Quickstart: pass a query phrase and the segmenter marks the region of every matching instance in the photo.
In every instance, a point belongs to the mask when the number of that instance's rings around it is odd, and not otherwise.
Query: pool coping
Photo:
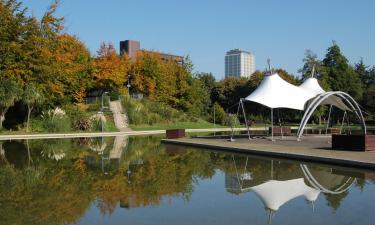
[[[320,155],[308,154],[300,152],[296,152],[292,153],[282,150],[279,152],[249,145],[248,147],[238,146],[235,144],[232,146],[219,145],[222,143],[218,142],[216,144],[208,143],[196,138],[183,138],[179,139],[162,139],[161,142],[165,144],[170,144],[179,145],[202,148],[210,149],[220,151],[239,153],[269,157],[284,159],[288,159],[309,162],[327,164],[340,166],[347,167],[352,167],[366,169],[375,170],[375,160],[367,160],[351,159],[343,158],[338,156],[334,157],[328,157],[324,155]],[[367,154],[373,154],[375,157],[375,152],[369,153]],[[342,154],[346,151],[338,151]]]

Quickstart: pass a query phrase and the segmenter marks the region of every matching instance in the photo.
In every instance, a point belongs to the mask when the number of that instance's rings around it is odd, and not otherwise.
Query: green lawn
[[[156,123],[152,125],[129,125],[130,128],[136,131],[153,130],[179,129],[203,129],[214,128],[214,124],[204,121],[200,121],[202,122],[180,122],[167,124],[165,123]],[[309,124],[305,127],[315,129],[324,129],[327,127],[324,125],[317,125]],[[358,125],[354,125],[346,126],[344,124],[343,128],[346,129],[350,128],[351,129],[360,129],[362,128]],[[265,124],[256,124],[250,127],[253,128],[262,128],[270,126],[268,125],[270,124],[263,125]],[[226,126],[216,124],[215,128],[228,128],[230,127]],[[298,124],[287,124],[283,126],[297,127],[300,125]],[[373,126],[367,126],[367,129],[371,130],[375,129],[375,126],[371,125]],[[246,126],[242,125],[239,127],[246,128],[244,127]],[[339,128],[342,126],[334,126]],[[274,127],[278,126],[275,123]]]
[[[213,123],[211,123],[204,121],[200,121],[198,122],[179,122],[167,124],[165,123],[158,123],[151,125],[130,125],[130,128],[136,131],[147,130],[157,130],[176,129],[204,129],[217,127],[215,128],[222,128],[227,126],[217,125],[215,127]]]

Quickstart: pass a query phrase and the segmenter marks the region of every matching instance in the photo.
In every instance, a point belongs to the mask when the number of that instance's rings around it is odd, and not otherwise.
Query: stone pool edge
[[[192,142],[176,139],[161,139],[161,143],[166,144],[170,144],[186,146],[203,148],[220,151],[240,153],[244,153],[254,155],[270,157],[278,158],[283,159],[289,159],[302,161],[319,163],[349,167],[361,168],[366,169],[375,170],[375,162],[364,161],[354,160],[335,158],[323,156],[318,156],[303,154],[295,154],[287,152],[278,152],[256,149],[246,148],[242,147],[228,146],[223,146],[211,144]]]

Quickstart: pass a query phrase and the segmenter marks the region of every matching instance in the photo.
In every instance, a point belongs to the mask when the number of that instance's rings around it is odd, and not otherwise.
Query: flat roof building
[[[135,59],[137,55],[138,51],[151,52],[157,53],[160,54],[161,59],[166,60],[172,60],[180,64],[184,63],[183,62],[183,58],[184,57],[180,56],[158,52],[143,50],[140,49],[140,42],[138,41],[130,40],[126,40],[124,41],[120,41],[120,54],[124,53],[128,54],[128,55],[131,59]]]
[[[140,42],[138,41],[130,40],[126,40],[124,41],[120,41],[120,53],[121,55],[124,51],[127,55],[128,54],[129,57],[134,59],[136,57],[137,53],[140,49]]]
[[[238,49],[234,49],[227,52],[225,58],[225,77],[233,76],[250,78],[250,77],[255,71],[256,70],[255,65],[255,57],[252,53]]]

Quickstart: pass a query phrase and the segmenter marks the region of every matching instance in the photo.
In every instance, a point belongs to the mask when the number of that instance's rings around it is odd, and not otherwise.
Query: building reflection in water
[[[275,160],[249,160],[249,157],[236,157],[232,155],[233,172],[227,172],[225,175],[225,186],[227,191],[231,193],[238,194],[249,192],[253,192],[262,202],[266,211],[268,224],[271,224],[273,215],[287,202],[299,197],[304,197],[314,213],[315,207],[315,202],[318,198],[320,193],[334,195],[338,195],[345,192],[356,182],[356,178],[342,174],[338,171],[330,168],[316,167],[309,168],[306,164],[300,164],[299,167],[295,167],[295,163],[288,163]],[[270,168],[268,170],[263,168]]]

